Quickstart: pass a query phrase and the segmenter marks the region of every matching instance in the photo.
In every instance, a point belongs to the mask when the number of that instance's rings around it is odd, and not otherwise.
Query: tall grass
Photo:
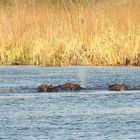
[[[139,1],[127,0],[122,1],[116,0],[114,3],[113,0],[89,0],[85,1],[71,0],[43,0],[39,1],[35,0],[27,1],[29,0],[5,0],[5,3],[1,3],[0,10],[0,65],[23,64],[37,65],[46,66],[57,66],[80,65],[121,65],[125,64],[126,58],[130,60],[135,61],[137,52],[140,50],[140,15],[139,8],[140,4]]]

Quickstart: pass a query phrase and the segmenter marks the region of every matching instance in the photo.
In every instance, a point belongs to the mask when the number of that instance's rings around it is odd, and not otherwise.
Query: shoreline
[[[72,67],[98,67],[96,68],[101,67],[113,67],[118,68],[116,67],[120,68],[119,67],[125,68],[123,67],[130,68],[139,68],[140,66],[132,65],[127,65],[129,66],[123,65],[74,65],[60,66],[48,66],[34,65],[24,64],[26,65],[0,65],[0,69],[2,67],[44,67],[48,68],[46,67],[50,68],[54,68],[52,67],[59,68],[63,68],[67,67],[65,68]]]

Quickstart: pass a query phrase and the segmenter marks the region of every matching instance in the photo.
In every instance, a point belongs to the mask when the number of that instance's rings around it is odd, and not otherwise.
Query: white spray
[[[81,87],[82,87],[86,88],[87,86],[87,74],[86,69],[85,69],[81,67],[80,66],[77,70],[77,75],[80,80]]]

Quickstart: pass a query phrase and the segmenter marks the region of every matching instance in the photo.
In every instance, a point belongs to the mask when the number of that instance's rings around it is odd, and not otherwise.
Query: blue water
[[[0,140],[140,140],[140,91],[137,90],[133,91],[125,91],[121,92],[109,91],[107,90],[108,84],[115,83],[125,83],[132,87],[140,87],[140,67],[68,67],[58,68],[52,67],[48,68],[44,67],[22,66],[9,66],[7,67],[0,67]],[[38,85],[45,83],[54,85],[63,84],[67,82],[79,83],[83,86],[91,89],[78,92],[65,92],[43,93],[37,93],[36,89]],[[13,92],[9,92],[10,89]]]

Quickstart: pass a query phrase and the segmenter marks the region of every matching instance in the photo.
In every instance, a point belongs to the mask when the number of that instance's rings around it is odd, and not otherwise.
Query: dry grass
[[[20,1],[19,0],[15,0],[15,3],[7,6],[2,6],[0,10],[0,65],[21,64],[25,64],[47,66],[56,66],[79,65],[121,65],[125,64],[125,59],[135,60],[136,54],[140,48],[140,22],[139,1],[127,0],[120,4],[120,2],[115,3],[96,0],[96,2],[92,2],[89,4],[75,4],[72,2],[68,4],[62,1],[61,6],[52,4],[48,2],[38,4],[24,0]]]

